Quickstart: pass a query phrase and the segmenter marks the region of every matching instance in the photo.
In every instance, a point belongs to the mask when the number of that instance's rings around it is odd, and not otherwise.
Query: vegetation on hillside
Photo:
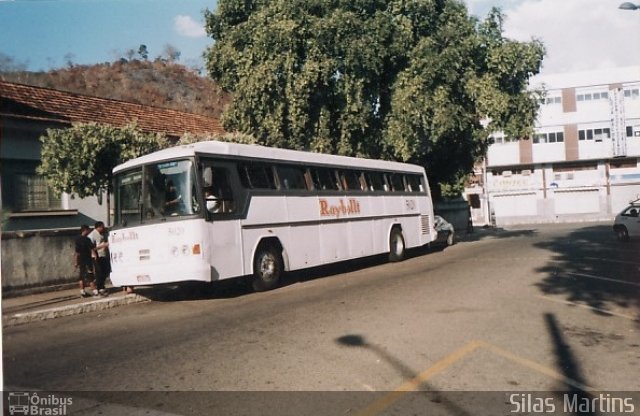
[[[24,64],[17,63],[8,56],[0,54],[0,80],[56,89],[81,94],[167,108],[215,117],[220,117],[225,104],[229,101],[228,94],[224,93],[215,82],[176,62],[178,51],[167,51],[168,57],[151,60],[143,59],[146,55],[143,48],[139,59],[135,59],[129,54],[128,58],[121,58],[113,62],[90,65],[77,65],[69,60],[65,67],[42,72],[27,72]]]

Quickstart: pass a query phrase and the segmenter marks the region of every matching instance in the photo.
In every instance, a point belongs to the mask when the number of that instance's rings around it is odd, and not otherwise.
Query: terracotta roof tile
[[[83,95],[45,88],[31,86],[0,81],[0,114],[9,116],[24,117],[33,116],[20,111],[14,111],[5,109],[5,101],[17,103],[37,110],[39,115],[45,112],[51,115],[51,119],[56,121],[65,120],[83,123],[93,122],[118,126],[122,126],[134,121],[140,129],[146,131],[163,133],[169,136],[179,137],[186,133],[201,135],[221,134],[225,132],[218,119],[201,115],[163,108],[147,106],[133,103]]]

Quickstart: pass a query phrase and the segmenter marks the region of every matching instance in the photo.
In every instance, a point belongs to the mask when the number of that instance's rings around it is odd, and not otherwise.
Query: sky
[[[91,64],[111,61],[124,57],[128,49],[138,50],[139,45],[146,44],[151,59],[161,55],[167,43],[181,51],[180,62],[191,67],[203,67],[202,53],[211,42],[203,30],[203,9],[215,10],[217,0],[0,0],[0,53],[12,57],[16,63],[23,64],[30,70],[45,70],[63,66],[69,61],[75,64]],[[533,38],[541,40],[547,49],[542,72],[547,74],[636,65],[640,65],[640,10],[628,11],[617,9],[622,0],[465,0],[470,12],[482,19],[492,7],[500,7],[505,15],[505,37],[527,42]]]

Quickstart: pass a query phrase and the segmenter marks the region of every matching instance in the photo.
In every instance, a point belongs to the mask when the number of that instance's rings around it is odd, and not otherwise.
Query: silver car
[[[636,238],[640,237],[640,199],[633,202],[615,217],[613,229],[619,241],[627,241],[631,238]]]
[[[446,221],[445,219],[438,215],[434,215],[434,227],[437,232],[437,239],[431,244],[438,245],[443,245],[450,246],[455,243],[455,231],[453,225]]]

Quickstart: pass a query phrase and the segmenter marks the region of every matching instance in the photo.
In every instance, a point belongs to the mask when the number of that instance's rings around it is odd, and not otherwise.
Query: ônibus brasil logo
[[[12,415],[43,416],[62,416],[70,414],[69,407],[72,405],[73,399],[69,397],[64,397],[54,394],[49,394],[33,392],[10,392],[7,398],[9,414]]]

